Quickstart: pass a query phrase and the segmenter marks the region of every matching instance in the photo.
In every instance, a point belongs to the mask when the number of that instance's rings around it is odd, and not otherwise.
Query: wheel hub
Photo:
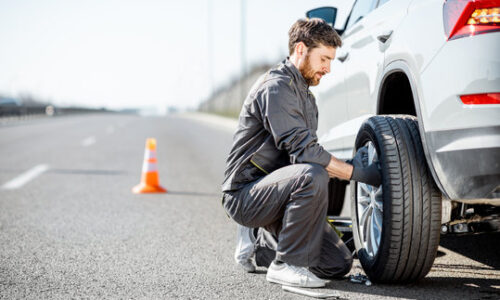
[[[382,186],[376,187],[362,183],[357,183],[357,214],[360,232],[360,237],[363,248],[367,251],[368,255],[372,257],[377,254],[380,244],[382,230],[383,218]],[[372,142],[369,142],[364,145],[368,147],[368,157],[364,159],[365,166],[374,163],[378,163],[378,156],[375,148]]]

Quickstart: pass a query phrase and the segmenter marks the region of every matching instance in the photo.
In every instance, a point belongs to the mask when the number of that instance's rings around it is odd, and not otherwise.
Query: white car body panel
[[[500,155],[500,105],[464,105],[460,99],[461,94],[500,93],[500,32],[487,33],[448,41],[444,30],[443,17],[444,0],[389,0],[346,29],[342,36],[343,46],[337,50],[336,59],[332,62],[331,71],[314,90],[318,100],[319,116],[318,134],[320,143],[337,158],[344,159],[351,157],[355,138],[361,125],[365,119],[380,113],[380,95],[385,78],[393,72],[403,73],[409,81],[426,158],[434,178],[443,193],[451,199],[471,199],[487,195],[487,190],[495,187],[494,181],[500,175]],[[487,157],[486,162],[473,168],[473,160],[480,156]],[[387,42],[378,41],[377,37],[393,30]],[[338,59],[346,54],[347,58],[343,62]],[[489,183],[483,181],[484,176],[489,176]],[[466,163],[468,167],[456,165]],[[481,191],[482,185],[489,186]]]

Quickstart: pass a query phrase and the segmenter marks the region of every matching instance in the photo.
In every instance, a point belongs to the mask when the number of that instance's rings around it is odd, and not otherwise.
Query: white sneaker
[[[311,288],[322,287],[326,285],[325,281],[319,278],[311,272],[305,267],[301,267],[290,265],[286,263],[277,264],[273,261],[271,265],[269,266],[266,277],[267,281],[284,285],[291,286]]]

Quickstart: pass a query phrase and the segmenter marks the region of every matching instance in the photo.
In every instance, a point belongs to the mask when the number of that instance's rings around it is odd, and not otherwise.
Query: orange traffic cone
[[[132,189],[133,193],[165,193],[168,191],[166,189],[160,186],[157,166],[156,151],[156,140],[153,138],[148,138],[146,141],[146,146],[142,171],[141,183]]]

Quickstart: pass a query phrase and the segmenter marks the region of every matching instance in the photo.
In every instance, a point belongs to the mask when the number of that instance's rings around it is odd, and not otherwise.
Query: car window
[[[375,8],[377,3],[377,0],[357,0],[352,10],[346,29],[350,28],[350,27],[356,23]]]
[[[389,1],[390,0],[380,0],[379,5],[378,3],[378,7]]]

